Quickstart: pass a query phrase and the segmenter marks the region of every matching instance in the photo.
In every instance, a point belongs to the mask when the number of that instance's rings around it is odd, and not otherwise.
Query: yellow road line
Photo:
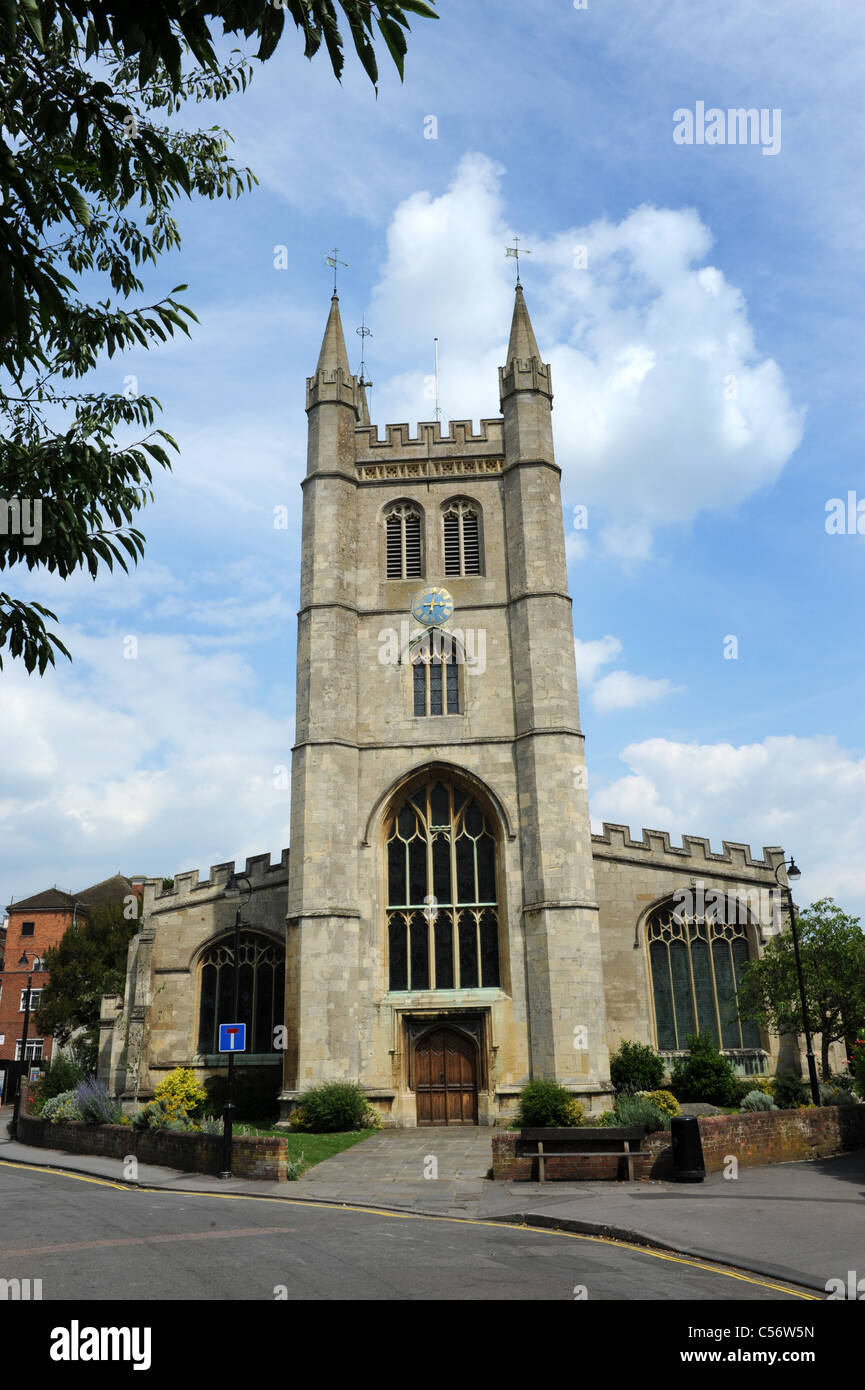
[[[287,1198],[274,1198],[247,1194],[215,1193],[169,1190],[135,1184],[121,1184],[108,1180],[40,1166],[0,1160],[0,1166],[19,1168],[60,1177],[67,1177],[126,1192],[135,1191],[168,1196],[194,1197],[233,1201],[269,1202],[293,1206],[380,1216],[400,1220],[423,1220],[488,1227],[501,1230],[529,1231],[534,1234],[568,1238],[606,1245],[712,1273],[809,1301],[823,1301],[817,1293],[807,1292],[685,1256],[620,1240],[616,1238],[519,1223],[433,1215],[410,1212],[401,1212],[343,1203],[312,1202]]]

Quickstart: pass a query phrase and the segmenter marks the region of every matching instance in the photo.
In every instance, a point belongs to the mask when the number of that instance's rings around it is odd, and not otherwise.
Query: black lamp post
[[[779,872],[785,868],[787,883],[783,885],[786,892],[798,982],[804,1034],[806,1042],[806,1055],[813,1103],[819,1107],[820,1102],[819,1085],[811,1037],[797,931],[796,916],[789,880],[798,880],[802,875],[792,856],[788,864],[783,861],[776,867],[775,873],[776,881],[780,885]]]
[[[33,971],[31,966],[28,976],[25,999],[24,1022],[21,1057],[17,1071],[17,1082],[10,1131],[10,1136],[13,1140],[17,1140],[18,1122],[20,1109],[22,1080],[27,1061],[26,1055],[29,1027],[30,1001]],[[19,959],[18,965],[28,967],[30,963],[25,951]]]
[[[245,875],[235,875],[232,870],[226,885],[225,897],[230,899],[237,898],[234,932],[233,963],[232,1022],[238,1022],[239,1000],[239,951],[242,907],[251,900],[252,893],[250,881]],[[221,1179],[230,1179],[232,1174],[234,1054],[229,1050],[226,1098],[224,1109],[222,1169],[219,1175]],[[245,896],[241,896],[240,879],[246,884]]]

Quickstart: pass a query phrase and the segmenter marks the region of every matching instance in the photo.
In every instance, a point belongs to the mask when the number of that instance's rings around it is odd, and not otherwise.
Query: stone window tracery
[[[218,1027],[220,1022],[242,1022],[247,1024],[247,1053],[277,1052],[274,1042],[274,1028],[284,1022],[285,950],[273,939],[248,931],[241,931],[239,945],[240,974],[238,1019],[233,1019],[234,957],[233,934],[214,943],[203,955],[200,965],[201,976],[198,1054],[214,1054],[218,1052]]]
[[[674,909],[672,902],[653,911],[646,928],[655,1014],[658,1048],[663,1051],[686,1049],[688,1033],[709,1032],[722,1049],[760,1048],[762,1044],[759,1028],[754,1022],[739,1021],[737,999],[744,968],[750,958],[746,923],[717,921],[709,914],[694,917]]]
[[[496,870],[496,838],[490,818],[466,790],[440,779],[430,779],[411,792],[391,815],[387,823],[388,900],[387,917],[390,990],[446,990],[500,986]]]

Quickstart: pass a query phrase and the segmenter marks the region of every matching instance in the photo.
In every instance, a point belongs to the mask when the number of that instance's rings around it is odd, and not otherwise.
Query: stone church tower
[[[363,384],[351,373],[335,295],[315,373],[308,381],[309,448],[305,479],[290,851],[250,856],[237,878],[235,860],[146,882],[141,927],[131,942],[124,994],[102,999],[99,1075],[133,1109],[176,1066],[192,1067],[206,1082],[225,1074],[217,1024],[231,1018],[235,912],[242,894],[240,1010],[250,1041],[237,1063],[288,1114],[309,1085],[335,1079],[358,1080],[387,1124],[509,1123],[522,1085],[530,1078],[556,1079],[594,1110],[608,1108],[610,1052],[624,1039],[648,1043],[671,1068],[695,1031],[708,1031],[745,1076],[798,1063],[795,1039],[779,1039],[738,1014],[743,970],[785,922],[778,881],[784,850],[724,841],[718,852],[702,837],[684,834],[678,847],[664,831],[607,824],[591,835],[566,568],[559,471],[552,451],[552,384],[518,284],[507,356],[499,375],[501,416],[472,423],[387,424],[383,438],[370,422]]]
[[[307,383],[308,461],[304,492],[297,673],[297,741],[293,752],[286,992],[288,1036],[282,1102],[286,1109],[310,1083],[357,1077],[387,1117],[403,1125],[449,1118],[491,1123],[509,1109],[526,1078],[554,1078],[586,1098],[608,1091],[609,1075],[601,953],[558,469],[553,453],[551,376],[537,346],[521,286],[517,286],[506,364],[499,371],[501,418],[452,423],[444,435],[439,423],[387,425],[383,441],[369,419],[363,384],[350,372],[337,298],[333,298],[316,371]],[[413,600],[441,601],[439,632],[427,633],[411,616]]]

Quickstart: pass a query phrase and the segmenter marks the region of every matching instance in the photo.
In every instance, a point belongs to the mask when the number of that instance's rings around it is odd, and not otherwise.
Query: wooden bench
[[[550,1158],[591,1156],[624,1158],[627,1168],[628,1180],[633,1181],[633,1153],[639,1152],[641,1142],[647,1132],[643,1126],[629,1127],[600,1127],[522,1129],[517,1147],[526,1142],[536,1144],[539,1182],[545,1182],[545,1160]],[[567,1149],[559,1147],[544,1149],[544,1144],[551,1145],[568,1144]],[[583,1146],[575,1149],[575,1143]]]

